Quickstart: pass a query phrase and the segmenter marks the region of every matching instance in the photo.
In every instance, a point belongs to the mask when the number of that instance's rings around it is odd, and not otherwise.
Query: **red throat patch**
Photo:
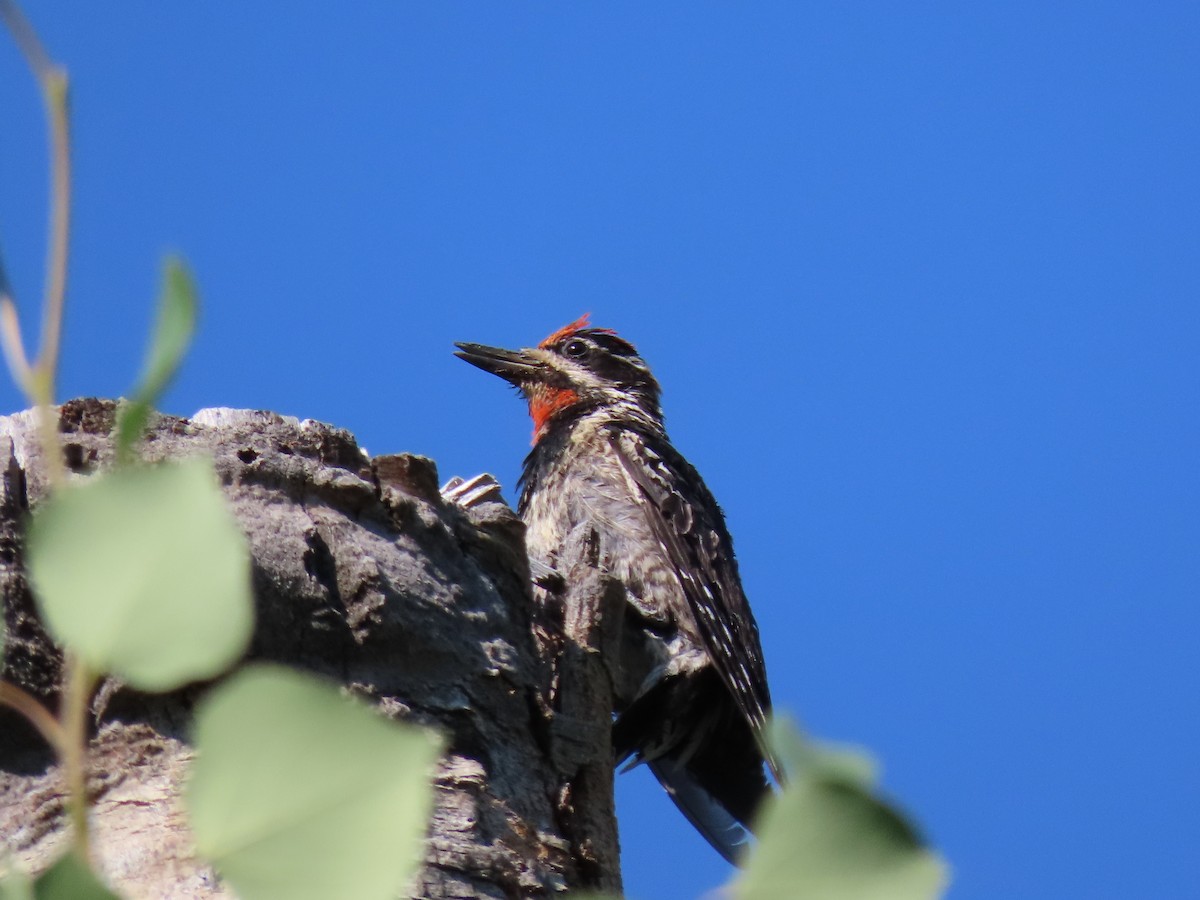
[[[543,436],[551,420],[555,414],[574,405],[578,400],[578,394],[571,389],[550,387],[546,385],[537,385],[529,398],[529,408],[534,427],[532,444],[536,445]]]

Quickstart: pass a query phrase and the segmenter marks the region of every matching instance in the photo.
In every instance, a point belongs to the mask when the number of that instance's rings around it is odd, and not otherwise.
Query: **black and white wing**
[[[771,704],[759,634],[741,584],[732,544],[719,507],[695,469],[664,440],[651,441],[638,430],[613,428],[608,440],[638,496],[651,530],[678,579],[702,644],[737,708],[759,742],[764,759],[776,780],[781,780],[779,768],[763,744],[761,735]]]

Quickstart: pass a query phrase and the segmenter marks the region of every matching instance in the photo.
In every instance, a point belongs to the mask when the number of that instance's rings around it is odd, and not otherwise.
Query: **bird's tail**
[[[630,759],[633,766],[645,761],[682,813],[726,860],[736,865],[747,844],[761,803],[772,792],[765,771],[767,763],[757,735],[732,704],[713,703],[713,692],[698,690],[696,680],[666,677],[653,685],[617,718],[612,734],[617,766]]]
[[[749,828],[737,820],[716,797],[707,790],[684,766],[669,758],[664,757],[648,763],[650,769],[681,812],[718,853],[731,865],[738,865],[751,837]]]

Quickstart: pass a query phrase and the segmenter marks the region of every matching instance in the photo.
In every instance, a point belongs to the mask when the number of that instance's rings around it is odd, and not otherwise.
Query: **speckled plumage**
[[[735,859],[759,803],[769,790],[763,766],[779,772],[761,747],[761,729],[771,706],[757,628],[743,592],[731,542],[721,511],[696,470],[672,447],[663,425],[658,384],[632,345],[607,330],[588,328],[584,319],[552,334],[536,348],[514,352],[461,343],[461,357],[518,385],[528,398],[535,425],[534,447],[525,462],[519,511],[526,524],[530,559],[553,568],[563,547],[584,528],[593,531],[599,540],[599,566],[624,584],[628,602],[616,691],[614,742],[619,761],[646,762],[691,821],[727,859]]]

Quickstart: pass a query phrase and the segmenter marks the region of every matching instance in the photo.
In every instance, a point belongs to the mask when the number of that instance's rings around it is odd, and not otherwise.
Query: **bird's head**
[[[533,443],[537,444],[552,428],[593,410],[608,410],[617,418],[631,417],[661,428],[662,416],[659,401],[660,387],[634,346],[611,330],[589,327],[586,315],[554,332],[534,348],[508,350],[472,343],[456,343],[458,357],[484,370],[499,376],[518,388],[527,400],[534,427]]]

